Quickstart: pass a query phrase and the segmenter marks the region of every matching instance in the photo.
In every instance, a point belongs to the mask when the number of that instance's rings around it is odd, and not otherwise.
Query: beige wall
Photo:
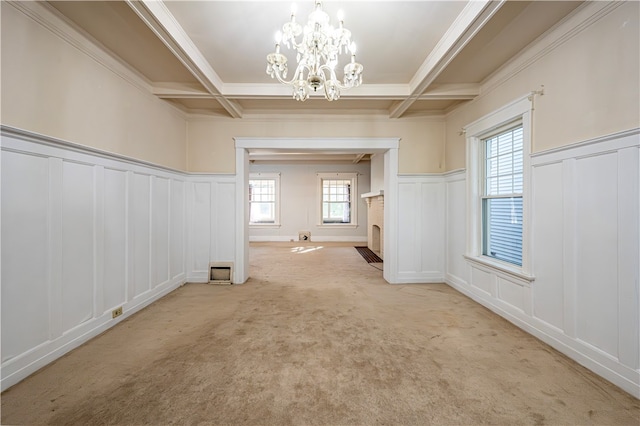
[[[640,87],[639,27],[638,20],[640,3],[634,1],[622,4],[612,11],[514,75],[496,85],[501,76],[497,76],[488,80],[482,89],[487,93],[447,115],[446,126],[446,170],[453,170],[465,167],[465,138],[458,133],[466,125],[510,102],[544,85],[546,95],[536,97],[533,115],[533,129],[532,152],[538,152],[633,128],[640,127]],[[515,60],[506,69],[515,67],[523,61]],[[592,9],[601,7],[605,3],[587,5]],[[567,28],[558,28],[552,36],[556,36]],[[539,47],[547,42],[542,39]]]
[[[192,172],[204,172],[235,173],[235,154],[234,137],[271,137],[304,138],[370,137],[374,138],[391,137],[401,137],[399,152],[399,173],[436,173],[444,171],[444,148],[445,124],[443,119],[426,117],[395,120],[337,116],[333,118],[327,116],[317,117],[302,116],[298,117],[228,119],[200,117],[190,120],[188,124],[188,170]]]
[[[418,117],[394,120],[383,117],[310,116],[230,119],[215,117],[193,117],[188,119],[172,107],[136,86],[23,14],[8,3],[2,1],[2,123],[81,144],[182,170],[197,172],[235,173],[234,137],[400,137],[399,173],[436,173],[465,167],[465,139],[459,133],[461,128],[503,105],[545,85],[545,95],[535,99],[533,153],[640,126],[640,115],[638,2],[624,3],[582,30],[522,65],[536,47],[526,51],[485,83],[480,97],[448,114],[446,118]],[[537,44],[538,47],[582,21],[576,20],[559,28]],[[586,8],[594,9],[603,3],[595,2]]]
[[[68,141],[182,170],[186,170],[186,120],[178,111],[114,73],[80,50],[34,21],[6,2],[2,2],[1,53],[2,57],[1,112],[2,124],[28,130]]]

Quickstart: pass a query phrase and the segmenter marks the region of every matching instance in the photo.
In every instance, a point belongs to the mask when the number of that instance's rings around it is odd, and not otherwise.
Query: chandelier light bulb
[[[282,83],[293,87],[293,98],[302,101],[308,99],[310,93],[324,93],[325,98],[330,101],[339,99],[341,90],[345,90],[359,86],[362,82],[362,76],[363,66],[355,61],[356,44],[351,41],[351,32],[343,26],[344,12],[339,9],[337,29],[331,22],[331,18],[323,11],[321,0],[315,0],[315,8],[309,15],[307,23],[303,25],[295,21],[295,15],[297,11],[295,2],[291,8],[291,20],[282,25],[282,32],[276,33],[276,46],[275,53],[267,54],[267,74]],[[286,55],[280,52],[281,42],[285,48],[293,50],[296,57],[296,67],[291,80],[286,80],[287,76],[288,63]],[[349,55],[349,51],[351,58],[343,68],[342,78],[338,77],[339,63],[344,55]]]

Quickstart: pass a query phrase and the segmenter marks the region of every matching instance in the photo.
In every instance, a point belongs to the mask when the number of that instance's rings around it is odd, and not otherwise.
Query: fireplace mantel
[[[366,193],[361,195],[361,198],[370,198],[384,195],[384,191],[382,190],[380,190],[378,191]]]

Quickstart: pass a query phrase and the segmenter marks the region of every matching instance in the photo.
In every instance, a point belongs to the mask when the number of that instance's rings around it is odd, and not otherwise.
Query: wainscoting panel
[[[170,222],[171,222],[169,239],[170,243],[170,264],[169,275],[172,280],[181,280],[186,279],[185,260],[186,220],[185,222],[186,199],[185,188],[186,184],[183,180],[171,180],[171,191]]]
[[[153,267],[152,282],[154,287],[162,284],[168,281],[169,275],[169,214],[170,210],[169,201],[169,180],[164,178],[154,177],[152,181],[153,183],[152,206],[152,216],[151,220],[152,226],[152,269]]]
[[[126,285],[128,280],[127,271],[127,197],[127,175],[125,170],[104,169],[104,245],[103,250],[104,262],[102,274],[97,274],[103,276],[103,306],[100,313],[111,310],[123,304],[126,300]]]
[[[532,169],[532,180],[535,184],[532,195],[532,205],[536,207],[532,225],[532,236],[535,249],[534,267],[536,279],[532,286],[533,308],[533,316],[559,329],[564,329],[564,290],[562,285],[557,285],[563,276],[565,262],[563,240],[564,227],[563,196],[563,168],[561,162],[539,166]]]
[[[69,161],[63,161],[62,190],[62,303],[61,308],[63,333],[93,318],[94,273],[93,269],[94,251],[94,179],[93,166],[89,164],[82,164]],[[54,192],[51,197],[59,197]]]
[[[2,331],[2,376],[1,389],[5,389],[181,285],[187,279],[184,272],[185,206],[184,188],[188,175],[16,129],[2,127],[1,192],[2,224]],[[113,320],[112,310],[121,306],[124,313]],[[170,251],[170,236],[176,240]],[[176,274],[169,275],[170,264]]]
[[[418,265],[416,257],[416,247],[419,251],[419,241],[416,235],[416,228],[419,220],[418,207],[419,198],[417,192],[417,186],[414,182],[403,180],[398,183],[399,190],[398,191],[399,213],[400,218],[399,223],[398,241],[402,242],[398,247],[398,271],[407,274],[417,274]]]
[[[455,232],[461,218],[455,216],[455,206],[461,205],[466,194],[455,190],[455,184],[447,177],[447,211],[454,214],[447,214],[447,283],[640,399],[640,289],[639,284],[640,230],[640,132],[636,129],[533,155],[531,159],[531,203],[532,273],[536,279],[530,282],[512,274],[470,260],[466,261],[470,274],[467,280],[454,261],[466,252],[460,248],[461,236]]]
[[[618,194],[617,152],[576,159],[575,199],[576,205],[575,243],[576,251],[576,276],[577,280],[576,299],[576,313],[577,337],[614,357],[618,358],[618,284],[618,212]]]
[[[469,267],[463,255],[466,251],[466,187],[465,170],[455,170],[444,175],[446,204],[445,225],[446,234],[445,237],[446,262],[445,267],[447,282],[466,282],[468,278]]]
[[[488,269],[483,267],[471,266],[471,286],[474,292],[482,294],[491,297],[495,298],[496,293],[495,288],[495,284],[496,276]]]
[[[149,225],[151,218],[151,202],[150,198],[151,176],[139,173],[134,173],[133,191],[133,230],[134,250],[131,265],[134,271],[133,281],[132,285],[134,289],[133,296],[137,297],[148,291],[151,287],[150,254],[151,256],[151,234]]]
[[[188,235],[189,268],[187,272],[187,278],[189,282],[209,282],[209,262],[233,262],[235,258],[235,177],[226,176],[202,175],[193,177],[193,181],[187,183],[187,214],[191,217]]]
[[[213,261],[219,261],[230,262],[234,260],[235,256],[235,244],[230,242],[235,242],[236,217],[235,208],[236,188],[235,179],[219,179],[213,184],[215,199],[213,221],[214,232],[213,245]]]
[[[2,303],[1,307],[2,333],[2,363],[15,358],[33,348],[44,343],[49,339],[50,327],[49,309],[51,298],[49,293],[52,277],[51,272],[52,266],[49,262],[49,236],[47,222],[49,215],[49,162],[46,157],[20,152],[3,151],[1,160],[2,222]],[[21,327],[7,327],[10,323]]]
[[[397,283],[419,283],[444,282],[445,212],[445,195],[444,180],[441,175],[406,175],[399,176],[398,189],[399,217],[398,224],[399,228],[398,239],[398,268]]]

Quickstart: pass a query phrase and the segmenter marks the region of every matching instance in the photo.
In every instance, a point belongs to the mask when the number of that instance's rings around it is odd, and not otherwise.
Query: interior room
[[[197,325],[220,324],[231,363],[261,345],[263,357],[282,355],[279,393],[265,398],[276,411],[246,410],[251,391],[233,399],[233,389],[276,386],[251,375],[261,363],[251,356],[238,374],[201,388],[229,386],[227,400],[201,404],[197,421],[216,423],[342,424],[383,423],[559,423],[632,424],[640,419],[640,3],[635,1],[298,1],[121,1],[1,1],[1,361],[2,423],[30,423],[16,408],[29,395],[44,410],[39,422],[133,423],[117,417],[91,417],[126,404],[125,388],[139,396],[160,383],[123,373],[127,362],[182,345],[215,349],[220,335],[191,335]],[[98,371],[84,383],[107,382],[122,400],[108,405],[59,408],[70,417],[55,417],[56,396],[28,390],[55,377],[69,385],[83,380],[73,359],[83,353],[117,377]],[[325,370],[317,352],[304,349],[309,341],[339,347],[360,370]],[[389,351],[405,369],[382,378],[391,361],[371,358],[373,373],[350,345],[366,331],[377,350],[363,346],[361,356]],[[537,373],[550,379],[525,391],[520,411],[492,405]],[[156,423],[172,401],[160,398],[154,415],[138,407],[137,423]],[[502,365],[518,370],[523,358],[538,360],[534,370],[520,369],[511,379],[490,375]],[[288,310],[292,326],[261,328],[261,320]],[[369,389],[360,394],[323,380],[332,374]],[[353,246],[365,246],[379,258],[378,268],[361,258]],[[417,388],[402,402],[391,394],[412,379]],[[342,402],[317,396],[333,388],[354,398]],[[321,412],[295,405],[296,399],[325,401]],[[177,375],[185,364],[174,359],[165,369]],[[485,371],[472,388],[460,379]],[[195,392],[201,373],[179,392]],[[233,405],[234,416],[207,418]],[[300,351],[281,352],[276,342],[287,342]],[[313,329],[316,325],[337,322],[346,328]],[[501,341],[470,343],[481,334]],[[133,342],[150,338],[146,354]],[[447,406],[439,398],[447,393],[458,403]],[[425,394],[429,376],[440,387]],[[437,355],[447,344],[456,356]],[[571,402],[556,392],[574,393]],[[455,383],[444,371],[459,373]],[[430,370],[446,359],[446,368]],[[522,341],[534,346],[515,350]]]

